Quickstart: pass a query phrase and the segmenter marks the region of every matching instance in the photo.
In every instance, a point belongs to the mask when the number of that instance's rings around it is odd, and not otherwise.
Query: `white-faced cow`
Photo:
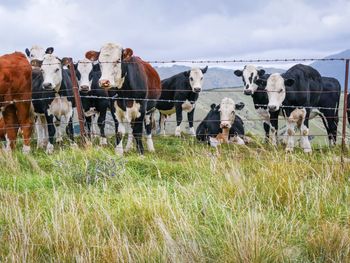
[[[37,45],[33,45],[31,48],[31,49],[26,48],[25,51],[26,54],[33,68],[39,68],[41,65],[44,58],[45,54],[52,54],[54,50],[54,48],[52,47],[48,47],[45,51],[45,49]]]
[[[105,121],[108,108],[110,108],[113,113],[114,107],[111,99],[105,98],[109,95],[104,89],[100,87],[99,82],[101,75],[100,65],[89,60],[85,58],[84,59],[75,64],[75,70],[78,81],[80,95],[83,108],[85,116],[86,123],[88,131],[88,135],[91,136],[92,117],[98,114],[97,124],[99,128],[100,132],[100,145],[107,145],[107,139],[105,133]],[[115,115],[111,114],[115,122],[116,122]]]
[[[257,69],[254,65],[246,65],[242,70],[238,70],[234,71],[234,74],[239,77],[241,77],[244,84],[244,94],[252,97],[255,109],[263,121],[263,125],[265,133],[265,141],[269,142],[271,131],[271,142],[273,145],[277,145],[278,116],[280,112],[272,112],[267,109],[268,97],[265,91],[265,85],[257,83],[257,79],[264,79],[266,80],[269,76],[269,74],[265,74],[265,70],[261,69]]]
[[[128,125],[131,124],[133,136],[135,139],[137,148],[140,154],[145,153],[142,142],[143,126],[143,122],[145,121],[147,137],[147,145],[149,151],[154,151],[151,130],[152,132],[151,122],[152,114],[146,110],[156,103],[155,102],[159,97],[161,92],[161,88],[159,75],[151,65],[140,58],[133,55],[133,51],[129,48],[124,49],[118,44],[109,43],[102,46],[99,52],[95,51],[90,51],[86,53],[86,58],[92,61],[99,61],[101,72],[101,76],[99,80],[99,85],[107,91],[110,97],[114,97],[116,112],[115,112],[118,123],[116,126],[116,152],[120,154],[124,152],[122,143],[125,132],[124,124]]]
[[[310,152],[312,151],[308,136],[309,134],[309,119],[312,106],[313,107],[318,107],[320,100],[320,96],[323,89],[322,80],[319,72],[312,67],[300,64],[297,64],[291,68],[285,73],[281,74],[277,73],[271,74],[267,80],[260,79],[256,82],[266,85],[266,91],[269,99],[268,108],[271,112],[277,112],[281,109],[287,120],[287,151],[292,151],[294,147],[294,143],[295,127],[299,128],[301,132],[301,138],[300,143],[305,152]]]
[[[40,70],[33,70],[33,96],[32,94],[34,110],[42,126],[41,131],[38,135],[38,146],[45,146],[48,135],[48,142],[46,146],[47,153],[52,153],[53,150],[54,138],[57,131],[56,142],[62,141],[62,136],[60,127],[62,118],[64,118],[64,125],[72,143],[74,143],[73,125],[72,121],[73,113],[73,108],[75,105],[73,94],[72,84],[68,69],[64,69],[63,65],[67,64],[68,59],[62,59],[62,61],[53,55],[51,54],[45,54]]]
[[[237,104],[230,98],[224,98],[219,105],[213,104],[211,105],[211,109],[207,115],[197,128],[196,133],[196,137],[199,141],[203,141],[207,142],[212,145],[215,146],[221,143],[228,143],[229,141],[233,141],[239,144],[244,144],[244,125],[242,119],[236,114],[236,110],[240,110],[243,109],[244,105],[242,102]]]
[[[162,80],[162,92],[159,100],[156,106],[160,113],[160,132],[164,134],[165,132],[165,120],[170,114],[176,113],[176,118],[177,126],[175,132],[175,136],[180,136],[181,132],[182,113],[184,110],[187,114],[191,135],[195,135],[193,124],[195,105],[203,86],[203,75],[207,72],[208,66],[202,69],[198,68],[192,68],[191,70],[180,73],[166,79]]]

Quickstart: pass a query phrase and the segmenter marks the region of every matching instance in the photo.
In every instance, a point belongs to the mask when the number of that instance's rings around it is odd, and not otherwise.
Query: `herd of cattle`
[[[187,116],[190,128],[189,132],[199,140],[214,145],[233,142],[243,145],[246,141],[243,120],[235,113],[244,107],[244,103],[236,103],[230,98],[224,98],[219,105],[212,104],[210,110],[195,132],[193,124],[195,105],[203,86],[203,77],[209,68],[194,68],[161,81],[159,75],[151,65],[133,54],[133,50],[117,44],[108,43],[102,46],[100,51],[87,51],[84,58],[75,64],[70,64],[68,58],[57,58],[52,47],[46,49],[36,46],[25,50],[27,56],[18,52],[0,57],[0,104],[3,117],[0,121],[0,134],[7,142],[6,149],[14,149],[19,127],[23,135],[23,152],[29,152],[33,124],[35,123],[37,139],[37,146],[46,149],[47,154],[53,152],[55,142],[62,141],[61,127],[65,128],[70,141],[74,144],[73,111],[76,106],[69,66],[73,65],[79,89],[88,135],[91,136],[92,116],[98,116],[97,122],[100,132],[100,145],[106,145],[105,125],[107,110],[111,111],[115,127],[116,152],[120,154],[131,149],[135,140],[139,154],[144,154],[142,139],[145,130],[148,151],[154,151],[152,136],[154,114],[157,109],[160,113],[159,130],[164,133],[166,118],[176,112],[176,124],[175,135],[180,137],[183,111],[187,112]],[[321,117],[328,134],[329,144],[335,144],[337,136],[338,111],[341,89],[339,82],[335,78],[322,77],[317,70],[307,65],[297,64],[282,74],[265,74],[264,70],[249,64],[242,69],[233,72],[236,76],[241,77],[244,84],[244,94],[251,96],[256,110],[262,118],[267,141],[277,145],[278,117],[283,115],[287,121],[287,151],[293,150],[296,130],[300,131],[300,145],[305,152],[311,152],[309,137],[309,120],[317,115]],[[125,149],[123,147],[123,138],[127,132],[128,137]]]

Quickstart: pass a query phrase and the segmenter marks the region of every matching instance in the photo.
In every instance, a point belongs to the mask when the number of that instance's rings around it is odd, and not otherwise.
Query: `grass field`
[[[350,165],[347,158],[343,168],[340,163],[339,148],[317,147],[311,155],[305,155],[299,148],[292,154],[285,154],[283,150],[260,144],[260,137],[247,146],[226,145],[216,150],[194,141],[190,138],[155,137],[156,153],[147,153],[143,158],[133,151],[122,158],[115,155],[112,145],[106,148],[92,147],[73,149],[63,146],[50,156],[39,150],[28,156],[16,151],[12,154],[0,153],[0,262],[260,262],[350,262],[350,181]]]

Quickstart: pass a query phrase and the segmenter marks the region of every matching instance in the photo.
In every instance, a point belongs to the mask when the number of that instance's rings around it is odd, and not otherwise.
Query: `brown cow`
[[[19,52],[16,52],[11,54],[7,54],[0,57],[0,105],[3,115],[7,137],[9,141],[6,149],[14,149],[16,141],[18,129],[21,128],[24,140],[23,149],[24,154],[30,152],[30,140],[32,129],[32,122],[30,113],[32,90],[31,92],[32,69],[25,55]]]

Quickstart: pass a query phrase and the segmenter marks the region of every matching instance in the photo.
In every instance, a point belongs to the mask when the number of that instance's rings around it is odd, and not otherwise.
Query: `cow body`
[[[147,137],[147,144],[149,152],[154,150],[151,132],[151,115],[149,109],[159,97],[161,92],[161,88],[159,76],[149,63],[144,62],[140,57],[133,56],[133,52],[130,48],[124,49],[120,45],[109,43],[102,46],[100,52],[90,51],[86,53],[86,58],[92,61],[99,61],[101,72],[101,76],[99,80],[99,85],[107,91],[109,96],[113,98],[115,109],[115,115],[118,121],[116,127],[116,152],[122,155],[124,151],[122,143],[125,132],[125,126],[132,128],[132,138],[135,138],[137,148],[140,154],[144,153],[143,143],[142,145],[143,124],[145,121]]]
[[[5,55],[0,57],[0,105],[3,115],[6,132],[8,139],[7,149],[14,149],[19,127],[22,129],[24,141],[23,150],[26,153],[30,151],[30,139],[32,128],[31,111],[30,113],[31,102],[30,102],[32,93],[31,86],[31,67],[25,55],[19,52]]]
[[[230,99],[224,98],[220,105],[212,104],[211,109],[207,115],[197,128],[196,133],[196,138],[200,141],[207,142],[212,145],[216,145],[223,142],[235,141],[240,144],[244,144],[243,138],[245,134],[243,121],[239,116],[235,114],[235,110],[239,110],[244,107],[244,103],[236,104]],[[219,135],[221,140],[217,140]]]
[[[312,67],[300,64],[297,64],[291,68],[286,72],[282,74],[275,73],[270,75],[267,81],[260,79],[256,81],[261,84],[265,82],[266,86],[266,91],[269,99],[268,108],[270,112],[277,112],[281,110],[287,121],[287,151],[292,151],[294,147],[294,143],[295,127],[299,128],[301,133],[301,146],[305,152],[311,152],[311,146],[308,138],[309,132],[309,120],[312,107],[319,107],[321,93],[323,90],[322,80],[319,72]]]
[[[56,142],[62,141],[62,136],[60,127],[63,123],[71,142],[74,142],[73,121],[72,123],[73,111],[75,104],[73,93],[73,89],[69,70],[62,67],[60,60],[50,54],[45,56],[41,70],[33,70],[33,104],[37,122],[38,144],[39,147],[44,147],[46,143],[46,149],[47,153],[51,153],[53,150],[54,138],[57,131]],[[64,123],[60,121],[64,118]]]
[[[162,80],[162,93],[159,100],[156,105],[156,107],[160,113],[160,132],[164,134],[165,132],[165,119],[172,114],[176,112],[176,118],[177,126],[175,132],[175,136],[180,136],[181,130],[182,114],[184,110],[187,114],[190,130],[190,135],[195,135],[193,124],[194,113],[195,107],[195,103],[198,99],[203,83],[203,74],[205,74],[207,70],[207,67],[203,69],[193,68],[189,71],[183,72],[166,79]]]

